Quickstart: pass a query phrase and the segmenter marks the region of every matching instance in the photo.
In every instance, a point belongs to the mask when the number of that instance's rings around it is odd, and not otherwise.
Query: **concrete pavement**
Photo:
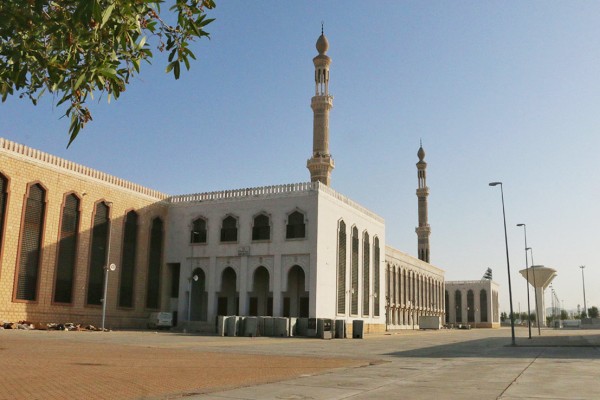
[[[364,339],[326,340],[295,338],[234,338],[146,332],[74,332],[0,331],[0,354],[5,366],[0,373],[0,398],[45,399],[49,398],[134,399],[378,399],[600,399],[600,331],[580,330],[542,330],[542,335],[527,339],[527,329],[517,328],[517,346],[510,346],[510,329],[412,331],[368,336]]]

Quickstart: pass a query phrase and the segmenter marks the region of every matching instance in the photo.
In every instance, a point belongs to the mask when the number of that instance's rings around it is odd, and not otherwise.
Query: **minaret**
[[[334,167],[334,163],[329,152],[329,112],[333,105],[333,96],[330,95],[328,90],[329,78],[329,68],[331,61],[330,57],[325,54],[328,49],[328,41],[322,32],[316,43],[316,48],[319,54],[313,59],[315,70],[315,95],[311,101],[311,107],[314,113],[313,130],[313,152],[312,157],[307,162],[307,167],[310,172],[312,182],[318,181],[330,187],[331,173]]]
[[[418,170],[418,187],[416,191],[416,194],[418,198],[418,222],[419,224],[416,230],[418,238],[418,258],[423,261],[430,263],[430,247],[429,238],[431,231],[428,222],[428,207],[427,198],[429,194],[429,189],[426,184],[426,170],[427,164],[424,160],[425,154],[421,144],[418,153],[419,161],[416,165]]]

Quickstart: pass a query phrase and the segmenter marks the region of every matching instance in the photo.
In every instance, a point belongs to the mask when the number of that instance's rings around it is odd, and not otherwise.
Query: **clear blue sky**
[[[336,162],[332,187],[386,218],[387,243],[416,256],[417,239],[416,155],[421,137],[427,154],[432,262],[446,271],[447,280],[477,280],[489,266],[501,287],[501,310],[508,310],[507,275],[499,188],[487,187],[490,181],[501,180],[504,184],[515,310],[526,310],[526,284],[517,271],[524,267],[523,230],[514,225],[525,222],[536,263],[558,269],[554,288],[567,309],[583,303],[580,265],[585,265],[587,304],[600,306],[599,206],[600,90],[600,2],[491,2],[401,1],[262,2],[218,1],[209,30],[213,38],[194,44],[198,60],[178,82],[164,74],[164,64],[159,59],[146,66],[119,100],[107,106],[105,97],[92,104],[94,120],[66,150],[68,121],[60,118],[65,109],[54,109],[49,96],[36,107],[15,97],[0,105],[0,136],[171,194],[178,194],[307,181],[310,176],[305,166],[312,150],[312,111],[314,46],[324,20],[332,58],[330,92],[335,96],[331,119],[331,152]]]

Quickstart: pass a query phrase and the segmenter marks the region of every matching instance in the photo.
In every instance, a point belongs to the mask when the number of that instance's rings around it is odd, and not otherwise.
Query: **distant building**
[[[498,295],[499,291],[499,285],[494,281],[487,279],[483,279],[478,281],[446,281],[445,286],[445,323],[449,325],[470,325],[476,328],[495,328],[500,326]]]

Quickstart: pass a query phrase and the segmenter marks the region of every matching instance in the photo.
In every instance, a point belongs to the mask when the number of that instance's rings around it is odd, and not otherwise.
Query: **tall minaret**
[[[418,153],[419,161],[416,165],[418,170],[418,187],[416,191],[418,199],[418,222],[419,224],[416,230],[418,238],[418,258],[423,261],[430,263],[430,247],[429,238],[431,231],[428,222],[428,207],[427,198],[429,194],[429,189],[426,184],[426,170],[427,164],[424,160],[425,154],[421,143]]]
[[[312,157],[307,162],[307,167],[310,172],[312,182],[319,181],[329,187],[331,178],[331,172],[334,167],[334,163],[329,152],[329,112],[333,105],[333,96],[330,95],[328,90],[329,78],[329,68],[331,61],[330,57],[325,54],[328,49],[328,41],[322,32],[316,43],[316,48],[319,54],[312,60],[315,66],[315,95],[311,101],[311,107],[314,113],[313,132],[313,152]]]

